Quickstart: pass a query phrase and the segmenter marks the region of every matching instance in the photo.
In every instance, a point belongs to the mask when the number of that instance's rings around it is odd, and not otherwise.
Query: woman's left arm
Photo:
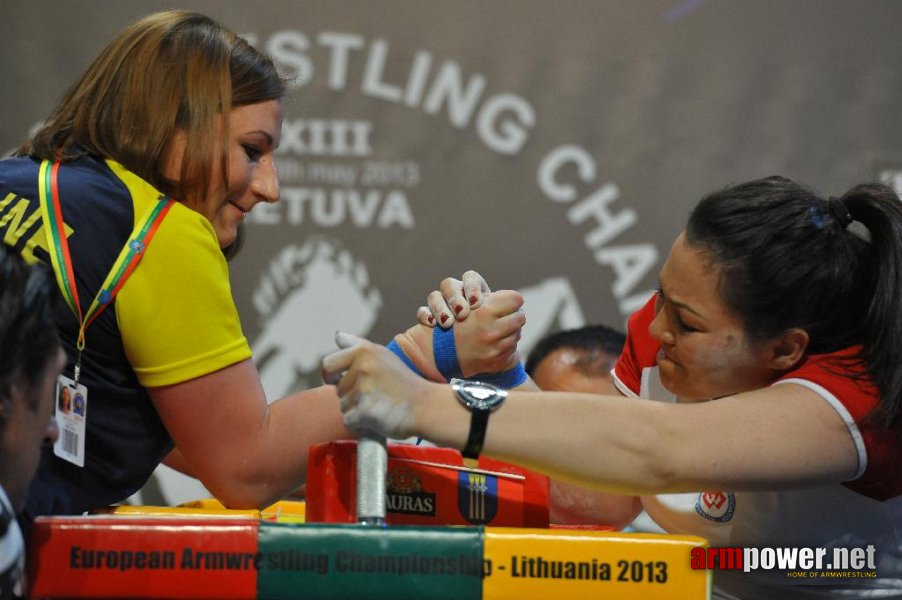
[[[490,419],[483,453],[565,479],[617,493],[640,494],[695,491],[702,489],[760,490],[803,486],[851,479],[858,469],[858,453],[845,422],[828,403],[811,390],[795,384],[784,384],[699,404],[671,404],[632,401],[623,398],[581,394],[514,391]],[[367,342],[344,340],[344,344],[357,343],[324,359],[324,372],[333,379],[346,372],[337,385],[347,427],[370,427],[392,437],[422,436],[440,445],[463,448],[469,431],[470,414],[454,397],[450,387],[412,377],[388,351]],[[405,417],[385,420],[384,415]]]

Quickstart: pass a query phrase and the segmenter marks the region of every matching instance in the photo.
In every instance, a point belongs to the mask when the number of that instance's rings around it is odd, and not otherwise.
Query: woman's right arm
[[[155,407],[191,472],[225,505],[231,508],[259,508],[275,502],[300,486],[306,478],[308,450],[311,445],[354,436],[344,428],[333,386],[325,386],[290,395],[268,405],[253,361],[248,359],[220,370],[182,383],[148,389]]]
[[[343,426],[334,387],[326,386],[294,394],[268,405],[254,361],[247,359],[235,364],[177,384],[148,388],[153,403],[177,447],[176,454],[166,459],[179,469],[196,477],[227,507],[241,508],[266,506],[293,491],[305,481],[309,446],[331,440],[353,437]],[[515,344],[525,318],[520,310],[523,298],[515,292],[497,292],[482,299],[484,306],[465,323],[458,324],[461,339],[466,340],[461,361],[463,369],[473,373],[505,369],[519,361]],[[434,380],[442,380],[435,367],[432,351],[432,328],[416,325],[394,338],[424,374]]]

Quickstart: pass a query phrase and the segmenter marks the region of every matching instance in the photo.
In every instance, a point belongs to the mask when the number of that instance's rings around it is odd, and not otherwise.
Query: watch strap
[[[487,411],[471,411],[471,423],[467,441],[461,453],[464,458],[477,459],[481,453],[485,440],[488,421],[490,413]]]

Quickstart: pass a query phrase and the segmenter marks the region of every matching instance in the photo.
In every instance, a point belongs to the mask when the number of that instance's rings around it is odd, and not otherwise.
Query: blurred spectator
[[[625,340],[625,334],[605,325],[587,325],[582,327],[555,332],[542,337],[529,354],[524,367],[537,386],[546,391],[564,391],[602,394],[615,392],[610,373],[621,353]],[[550,479],[550,521],[555,524],[608,526],[618,529],[625,527],[640,510],[638,498],[615,495],[557,480]]]
[[[601,393],[603,386],[611,380],[610,372],[621,353],[625,339],[625,334],[605,325],[588,325],[578,328],[565,330],[547,335],[540,340],[531,351],[525,364],[526,371],[540,388],[547,391],[563,391]]]
[[[54,281],[48,271],[41,267],[26,265],[17,253],[9,251],[6,245],[0,244],[0,360],[0,600],[20,596],[19,586],[24,557],[24,541],[15,515],[23,504],[29,484],[37,468],[42,441],[55,441],[58,436],[58,428],[52,416],[56,381],[64,365],[64,357],[56,331],[54,319],[57,297]]]

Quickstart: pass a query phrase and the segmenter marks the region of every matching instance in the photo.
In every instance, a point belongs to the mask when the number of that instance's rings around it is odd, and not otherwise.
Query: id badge
[[[81,384],[75,386],[73,380],[61,374],[56,385],[55,418],[60,434],[54,445],[54,454],[63,459],[80,467],[84,467],[85,455],[85,445],[86,423],[88,392],[87,388]]]

